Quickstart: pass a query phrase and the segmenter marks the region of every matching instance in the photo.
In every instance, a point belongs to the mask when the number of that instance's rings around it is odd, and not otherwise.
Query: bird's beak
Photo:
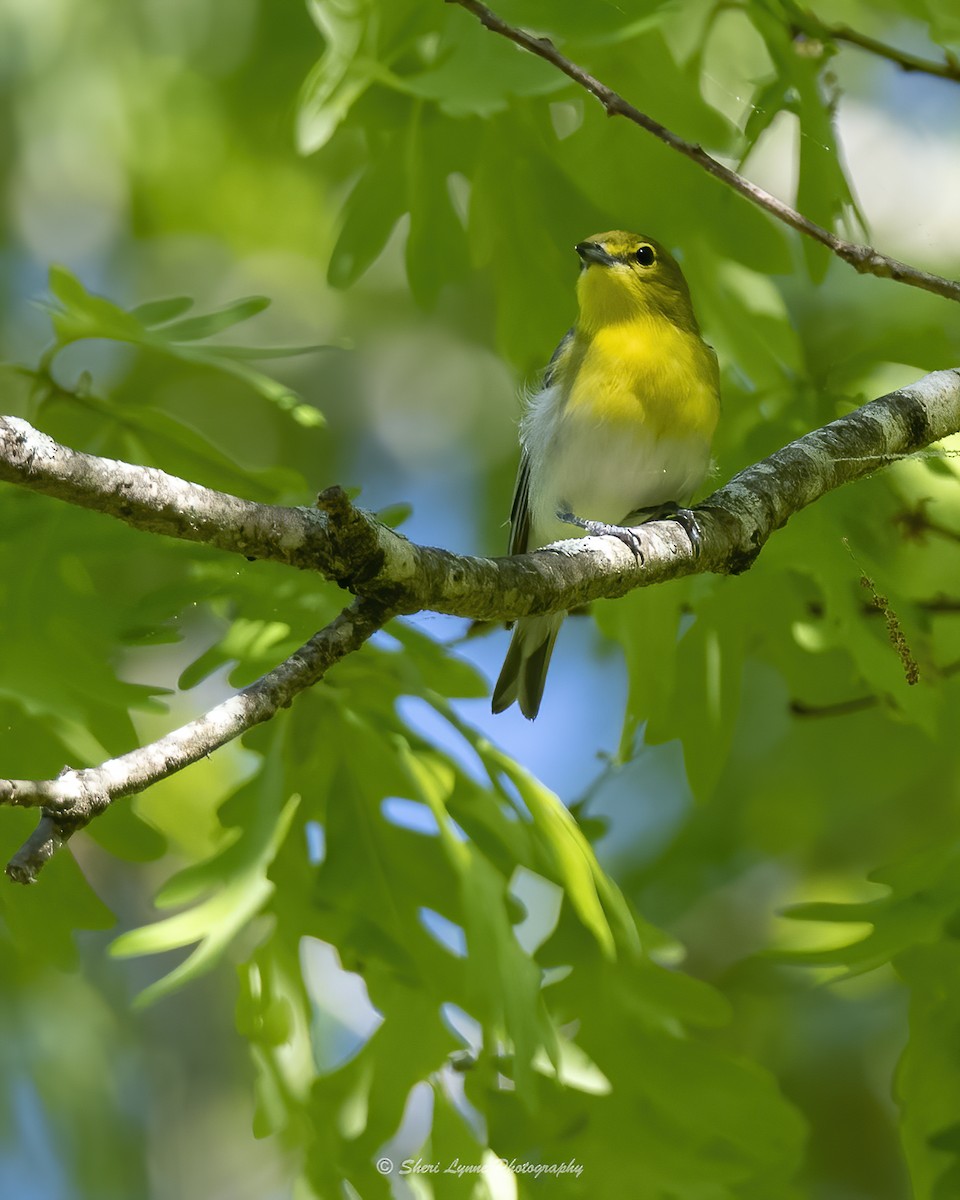
[[[594,264],[604,266],[613,266],[616,261],[604,248],[600,243],[585,241],[576,245],[575,250],[579,256],[584,267]]]

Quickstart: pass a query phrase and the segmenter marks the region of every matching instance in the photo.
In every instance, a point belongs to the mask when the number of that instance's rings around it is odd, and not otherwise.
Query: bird
[[[641,558],[639,539],[628,525],[666,516],[679,520],[687,530],[695,552],[699,552],[699,532],[688,504],[709,470],[712,440],[720,414],[719,366],[715,351],[703,340],[683,273],[672,253],[651,237],[618,230],[593,235],[574,246],[581,263],[577,284],[578,316],[550,359],[538,389],[529,397],[520,425],[521,457],[510,514],[509,554],[520,554],[566,538],[603,534],[619,537]],[[499,714],[515,702],[530,721],[539,713],[548,666],[565,611],[519,618],[492,697],[492,711]]]

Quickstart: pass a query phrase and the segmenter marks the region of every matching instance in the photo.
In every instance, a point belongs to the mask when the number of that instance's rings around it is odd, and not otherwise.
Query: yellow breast
[[[718,371],[714,352],[694,333],[682,329],[658,315],[645,314],[637,319],[604,326],[590,335],[578,333],[564,362],[561,382],[567,392],[564,409],[570,416],[602,423],[642,426],[652,437],[695,438],[710,442],[719,416]]]

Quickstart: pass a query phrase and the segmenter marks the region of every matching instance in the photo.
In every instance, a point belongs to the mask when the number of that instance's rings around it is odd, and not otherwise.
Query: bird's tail
[[[499,714],[516,701],[525,717],[532,720],[538,713],[543,693],[546,676],[556,638],[565,615],[560,613],[524,618],[517,621],[503,667],[494,690],[492,701],[492,711]]]

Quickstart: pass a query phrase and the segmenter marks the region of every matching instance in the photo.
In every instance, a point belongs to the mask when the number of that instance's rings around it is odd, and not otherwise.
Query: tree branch
[[[960,430],[960,369],[934,372],[910,386],[880,398],[803,437],[740,474],[701,504],[698,513],[702,536],[701,554],[696,557],[685,532],[673,521],[654,522],[640,528],[645,560],[640,564],[620,541],[605,537],[575,538],[526,555],[493,559],[461,555],[412,542],[351,503],[342,488],[330,487],[318,497],[318,509],[260,504],[202,487],[162,472],[78,452],[61,445],[18,418],[0,417],[0,479],[104,513],[139,529],[199,542],[227,551],[312,570],[401,614],[426,610],[484,620],[512,620],[525,615],[575,608],[596,599],[620,596],[634,588],[697,572],[738,573],[750,565],[769,536],[795,513],[827,492]]]
[[[825,246],[859,272],[890,279],[937,294],[954,301],[960,301],[960,282],[935,275],[880,253],[871,247],[843,239],[813,222],[793,208],[712,157],[698,145],[690,143],[635,107],[618,94],[560,53],[549,39],[535,36],[504,21],[479,0],[445,0],[469,11],[489,30],[506,38],[528,51],[549,62],[595,97],[610,116],[621,116],[652,134],[672,149],[688,158],[741,195],[795,230]]]
[[[960,63],[950,52],[944,52],[944,62],[929,60],[889,45],[862,33],[844,24],[824,22],[811,11],[795,8],[791,3],[790,11],[795,20],[794,29],[805,36],[825,41],[842,41],[860,48],[897,65],[905,72],[916,72],[960,82]]]
[[[259,680],[201,716],[152,743],[91,768],[76,770],[65,768],[55,780],[32,781],[0,779],[0,804],[43,809],[38,827],[7,865],[6,874],[17,883],[33,883],[45,862],[77,831],[121,797],[131,795],[195,762],[289,706],[297,694],[316,683],[331,666],[358,648],[391,617],[390,611],[370,600],[357,599],[292,655]]]
[[[698,572],[737,574],[750,566],[771,534],[793,515],[834,488],[860,478],[960,430],[960,369],[934,372],[908,387],[880,398],[799,439],[742,472],[697,507],[702,547],[697,555],[684,529],[675,521],[652,522],[637,529],[645,556],[639,562],[622,542],[612,537],[574,538],[528,554],[496,559],[463,556],[413,543],[351,504],[342,488],[329,488],[318,497],[319,511],[258,504],[190,483],[159,471],[72,451],[18,418],[0,417],[0,478],[102,512],[138,528],[319,572],[357,593],[358,599],[291,657],[249,687],[196,720],[150,744],[91,769],[65,769],[56,780],[0,780],[0,805],[42,808],[40,826],[8,865],[7,874],[19,882],[32,882],[45,861],[72,835],[117,798],[132,794],[181,769],[272,716],[320,678],[331,665],[358,648],[394,614],[428,610],[485,620],[506,620],[525,615],[576,608],[592,600]]]

